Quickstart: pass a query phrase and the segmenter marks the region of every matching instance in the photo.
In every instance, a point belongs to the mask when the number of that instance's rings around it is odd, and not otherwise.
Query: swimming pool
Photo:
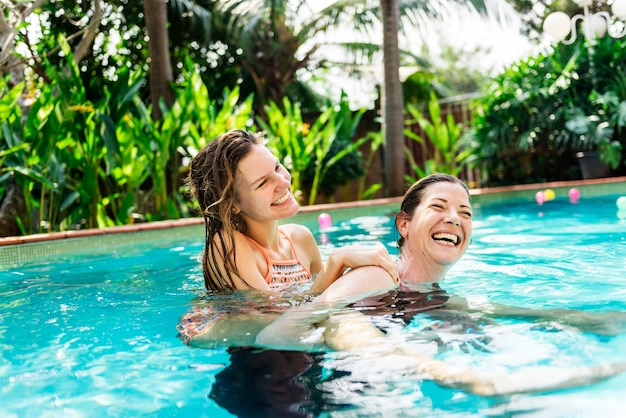
[[[183,235],[165,232],[140,244],[119,245],[117,250],[108,254],[61,255],[56,262],[31,263],[0,272],[0,415],[22,417],[59,416],[190,416],[225,417],[234,416],[218,404],[252,399],[251,390],[270,386],[255,386],[248,372],[256,366],[257,377],[268,371],[262,365],[290,364],[280,371],[298,374],[297,381],[281,374],[282,404],[292,407],[291,416],[512,416],[617,416],[622,414],[626,385],[626,373],[593,385],[563,391],[498,398],[485,398],[443,388],[403,372],[402,365],[392,359],[354,358],[338,354],[305,356],[300,353],[227,352],[223,349],[191,349],[177,339],[175,326],[195,298],[202,296],[203,281],[197,258],[201,249],[203,228],[188,228]],[[626,220],[617,217],[616,195],[583,197],[577,205],[562,197],[539,206],[534,201],[489,203],[475,207],[474,237],[467,253],[442,282],[444,289],[479,302],[484,299],[515,306],[609,311],[626,309]],[[465,319],[460,326],[441,326],[441,319],[423,316],[401,332],[426,351],[455,364],[487,370],[512,371],[547,365],[561,367],[623,361],[626,350],[626,332],[610,337],[582,333],[555,323],[535,323],[517,320],[498,320],[496,324],[476,326]],[[353,242],[383,242],[393,251],[395,239],[388,205],[368,214],[334,220],[334,228],[325,232],[323,250]],[[251,416],[285,416],[255,404]],[[314,216],[301,219],[317,232]]]

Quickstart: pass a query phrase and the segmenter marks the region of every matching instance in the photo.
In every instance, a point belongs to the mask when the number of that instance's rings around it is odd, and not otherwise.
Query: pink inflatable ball
[[[571,203],[578,203],[580,198],[580,193],[578,189],[576,188],[571,188],[568,193],[569,197]]]
[[[535,195],[535,199],[538,204],[541,205],[546,202],[546,197],[544,191],[538,191]]]
[[[318,216],[318,222],[320,230],[324,230],[330,228],[332,225],[332,219],[330,215],[326,213],[323,213]]]

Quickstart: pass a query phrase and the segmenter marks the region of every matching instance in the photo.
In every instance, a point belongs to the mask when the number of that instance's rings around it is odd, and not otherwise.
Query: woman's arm
[[[433,380],[442,386],[458,389],[483,396],[498,396],[561,389],[589,384],[609,378],[626,370],[626,363],[609,364],[592,367],[561,368],[549,367],[538,367],[501,375],[497,375],[478,370],[464,369],[447,363],[422,353],[407,342],[392,341],[371,323],[370,319],[355,311],[343,311],[338,309],[353,301],[378,292],[379,274],[387,275],[382,269],[371,267],[362,269],[360,280],[356,273],[361,269],[355,269],[329,287],[329,291],[312,303],[292,308],[278,318],[274,314],[229,316],[217,320],[212,327],[194,338],[190,345],[206,347],[245,345],[255,345],[267,348],[313,351],[326,348],[350,352],[354,355],[364,355],[380,357],[390,355],[402,357],[407,369]],[[355,287],[348,279],[352,276],[354,282],[364,284]],[[376,285],[368,290],[367,283]]]
[[[374,280],[365,287],[365,290],[373,288],[389,289],[389,282],[392,281],[397,285],[398,275],[396,264],[384,247],[380,246],[350,246],[340,247],[336,249],[331,253],[326,262],[323,269],[318,275],[310,290],[326,290],[331,285],[349,269],[350,271],[365,267],[375,267],[383,270],[385,274],[376,274],[372,276],[368,274],[360,275]],[[348,295],[359,293],[359,288],[351,285]],[[352,279],[350,283],[357,285],[353,282],[359,279]],[[375,284],[380,281],[380,285]]]
[[[549,309],[535,309],[511,306],[494,303],[489,303],[480,307],[479,311],[491,318],[519,318],[544,322],[555,322],[564,325],[574,327],[581,331],[600,335],[611,336],[626,333],[626,312],[622,311],[589,311],[557,308]],[[476,307],[470,305],[470,309],[476,309]]]
[[[397,287],[396,281],[392,280],[388,272],[380,267],[366,266],[352,269],[335,281],[319,296],[312,303],[291,308],[260,332],[256,339],[256,344],[263,347],[280,349],[315,350],[322,349],[326,345],[322,334],[325,329],[314,326],[324,321],[335,311],[366,297],[386,292]]]
[[[548,391],[586,385],[610,378],[626,370],[626,363],[605,364],[600,366],[563,368],[541,366],[504,374],[489,373],[488,371],[466,369],[446,363],[433,357],[424,354],[408,343],[390,339],[371,323],[368,318],[356,311],[333,314],[324,325],[324,337],[327,344],[334,349],[350,352],[354,355],[363,355],[379,357],[394,356],[396,361],[402,361],[407,370],[412,370],[417,374],[433,380],[441,386],[462,390],[482,396],[499,396],[515,394]]]
[[[469,313],[480,313],[485,319],[494,320],[501,318],[514,318],[539,322],[552,322],[576,328],[580,331],[598,335],[611,336],[626,333],[626,311],[589,311],[559,308],[548,309],[519,307],[495,303],[489,301],[483,298],[479,299],[471,296],[466,299],[456,295],[451,295],[445,306],[446,308]]]
[[[316,275],[310,291],[319,292],[324,291],[348,270],[366,266],[373,266],[382,268],[390,278],[397,280],[398,274],[395,262],[383,245],[370,246],[354,245],[336,248],[323,264],[318,246],[311,231],[304,226],[295,224],[282,225],[284,231],[288,233],[302,262],[307,264],[311,272]],[[381,288],[387,288],[388,280],[381,275],[377,275],[382,281]]]
[[[280,313],[250,313],[231,313],[225,314],[213,319],[204,318],[209,323],[203,324],[202,331],[194,335],[189,335],[186,339],[189,345],[195,347],[207,348],[230,347],[238,347],[253,346],[258,333],[278,318]]]
[[[254,345],[258,333],[264,331],[256,344],[267,347],[275,346],[314,350],[320,347],[319,339],[311,338],[314,323],[325,319],[329,313],[322,311],[332,307],[344,306],[363,297],[384,292],[398,286],[388,271],[380,267],[370,266],[352,269],[344,274],[347,267],[341,269],[339,265],[353,266],[360,263],[369,264],[379,256],[392,263],[395,271],[395,265],[382,246],[361,249],[354,247],[345,247],[333,256],[333,260],[327,263],[331,268],[318,276],[313,286],[326,289],[316,300],[312,306],[293,307],[282,316],[260,314],[254,315],[228,314],[214,321],[200,332],[189,337],[189,345],[208,347],[236,345]],[[236,278],[237,289],[247,289],[241,277],[254,289],[267,292],[272,291],[260,273],[255,254],[243,234],[235,232],[235,243],[238,249],[236,260],[240,277]],[[319,269],[322,263],[318,248],[308,228],[298,226],[287,229],[302,261],[308,260],[311,264]],[[348,260],[344,262],[336,261],[336,258]],[[348,255],[352,251],[356,251],[356,255]],[[274,323],[279,316],[280,321]]]
[[[326,347],[322,337],[323,329],[317,330],[314,323],[325,321],[330,313],[362,298],[387,291],[398,286],[386,271],[379,267],[368,266],[350,270],[311,303],[290,308],[283,315],[253,312],[224,314],[213,320],[201,324],[202,331],[187,336],[189,345],[210,348],[222,346],[238,346],[257,345],[265,348],[288,349],[296,349],[308,351],[315,351]]]

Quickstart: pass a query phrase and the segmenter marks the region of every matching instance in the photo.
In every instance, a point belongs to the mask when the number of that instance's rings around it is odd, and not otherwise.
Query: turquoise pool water
[[[278,403],[292,407],[290,414],[264,410],[262,404],[253,405],[251,416],[318,416],[341,417],[368,416],[455,416],[459,417],[508,416],[568,417],[573,416],[621,416],[626,392],[626,373],[600,383],[573,389],[500,398],[485,398],[443,388],[405,372],[399,359],[356,358],[339,354],[264,353],[188,348],[176,336],[176,324],[195,299],[203,295],[203,281],[197,258],[202,246],[202,228],[197,235],[135,246],[133,250],[102,255],[64,257],[53,263],[30,264],[0,273],[0,415],[4,417],[57,417],[157,416],[232,417],[222,405],[241,409],[243,403],[272,395],[267,385],[255,386],[249,370],[268,373],[262,364],[299,375],[297,379],[284,374]],[[498,204],[475,208],[474,238],[465,257],[441,284],[449,293],[460,294],[476,304],[486,301],[539,309],[561,308],[603,312],[626,310],[626,221],[617,217],[616,195],[582,200],[577,205],[560,198],[540,206],[532,203]],[[399,333],[431,355],[465,367],[508,373],[540,366],[566,367],[626,361],[626,333],[605,337],[581,332],[558,323],[503,319],[494,324],[471,323],[471,318],[444,320],[423,315]],[[333,245],[381,241],[393,252],[396,238],[387,210],[373,213],[344,220],[335,219],[333,228],[322,236],[314,222],[309,224],[320,240],[325,255]]]

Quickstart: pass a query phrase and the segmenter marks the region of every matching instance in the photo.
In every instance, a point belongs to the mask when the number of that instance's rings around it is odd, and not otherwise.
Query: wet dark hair
[[[436,173],[427,176],[414,183],[405,193],[402,200],[399,213],[396,215],[395,222],[396,227],[400,218],[405,217],[412,218],[414,211],[422,201],[427,188],[432,185],[441,182],[448,182],[460,185],[466,190],[468,197],[471,198],[468,186],[460,179],[452,175],[440,173]],[[397,242],[398,249],[401,249],[405,241],[404,237],[400,236]]]
[[[233,212],[236,201],[235,179],[239,163],[251,150],[254,145],[263,144],[261,136],[244,130],[233,130],[216,137],[191,160],[187,182],[190,191],[198,203],[205,222],[206,239],[202,265],[204,274],[205,286],[208,290],[235,289],[233,277],[238,275],[235,262],[234,231],[245,232],[247,226],[244,220]],[[218,257],[224,260],[225,271],[221,267]]]

